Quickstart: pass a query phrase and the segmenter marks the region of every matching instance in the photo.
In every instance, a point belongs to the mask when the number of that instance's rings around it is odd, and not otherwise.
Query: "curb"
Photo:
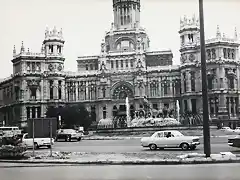
[[[34,167],[32,165],[33,164],[37,165],[41,164],[45,164],[45,166],[43,167],[50,165],[60,165],[58,164],[65,165],[169,165],[198,164],[212,164],[231,163],[240,163],[240,159],[229,159],[225,160],[205,159],[185,159],[181,160],[175,159],[169,159],[167,160],[161,159],[159,160],[148,160],[124,161],[109,160],[93,161],[56,161],[52,160],[44,161],[39,160],[37,161],[15,160],[0,160],[0,163],[11,163],[26,164],[31,164],[29,167]],[[13,167],[20,167],[18,166],[10,166]],[[28,167],[29,166],[22,166],[23,167]],[[3,167],[7,167],[6,165]]]

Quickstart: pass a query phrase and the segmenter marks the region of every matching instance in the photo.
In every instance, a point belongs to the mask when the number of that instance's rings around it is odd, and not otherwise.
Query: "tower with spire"
[[[116,29],[122,29],[137,28],[139,27],[140,19],[140,0],[113,0],[113,4],[114,20],[114,24]]]

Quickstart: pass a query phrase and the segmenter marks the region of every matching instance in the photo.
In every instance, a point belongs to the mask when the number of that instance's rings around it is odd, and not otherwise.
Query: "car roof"
[[[174,132],[172,133],[176,132],[180,132],[176,130],[163,130],[161,131],[156,131],[155,133],[168,132]]]

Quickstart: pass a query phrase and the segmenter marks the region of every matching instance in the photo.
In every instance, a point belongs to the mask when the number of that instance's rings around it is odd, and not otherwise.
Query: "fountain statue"
[[[135,111],[135,117],[131,122],[131,127],[135,127],[154,126],[171,126],[180,125],[180,110],[179,103],[177,100],[177,107],[175,111],[176,111],[177,119],[174,118],[174,110],[169,108],[170,107],[164,106],[163,108],[157,109],[152,108],[152,107],[148,100],[146,96],[144,96],[142,101],[143,107],[144,108],[141,108],[137,111]]]
[[[126,99],[126,109],[127,123],[127,127],[130,127],[131,125],[130,111],[129,100],[127,96]]]

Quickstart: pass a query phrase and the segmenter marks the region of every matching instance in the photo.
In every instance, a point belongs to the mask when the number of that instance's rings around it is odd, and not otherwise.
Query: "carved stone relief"
[[[192,62],[195,60],[195,55],[194,54],[190,54],[189,57],[189,61]]]

